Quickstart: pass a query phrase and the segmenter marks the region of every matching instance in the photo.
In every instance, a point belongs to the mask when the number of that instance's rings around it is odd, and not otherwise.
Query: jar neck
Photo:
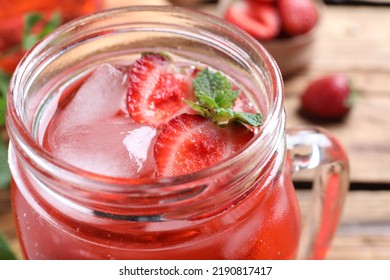
[[[214,198],[202,201],[197,207],[202,210],[207,204],[216,205],[218,199],[222,201],[233,200],[243,195],[251,189],[253,180],[258,180],[268,172],[269,162],[275,159],[275,154],[283,154],[284,138],[283,88],[281,75],[274,61],[260,44],[252,38],[229,24],[215,17],[175,7],[131,7],[107,11],[83,18],[78,21],[65,24],[34,47],[22,61],[12,79],[9,90],[7,127],[17,158],[48,191],[81,205],[88,205],[99,211],[103,209],[113,209],[117,212],[131,208],[136,212],[151,207],[160,212],[173,205],[205,197]],[[237,80],[249,94],[251,101],[264,115],[264,123],[260,131],[242,152],[206,170],[183,176],[158,179],[134,179],[114,178],[83,171],[56,158],[42,148],[40,135],[35,131],[41,129],[42,123],[39,119],[48,100],[59,99],[59,93],[50,91],[51,87],[58,86],[59,82],[88,68],[96,67],[97,63],[111,62],[115,59],[122,59],[129,50],[139,51],[146,50],[166,51],[208,65],[227,74]]]

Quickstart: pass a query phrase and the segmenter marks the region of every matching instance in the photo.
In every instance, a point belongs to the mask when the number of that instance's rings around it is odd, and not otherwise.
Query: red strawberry
[[[310,83],[304,92],[301,97],[301,108],[303,112],[312,117],[328,120],[339,119],[347,115],[351,108],[351,98],[352,91],[349,79],[345,76],[341,74],[332,74],[320,78]]]
[[[316,6],[312,0],[279,0],[278,3],[279,10],[282,23],[283,29],[287,34],[293,36],[302,34],[307,32],[313,28],[316,24],[318,20],[318,11]]]
[[[2,24],[0,26],[0,52],[4,52],[8,49],[17,45],[21,42],[23,34],[24,23],[22,15],[18,17],[13,17],[8,19],[2,20]]]
[[[5,53],[0,55],[0,69],[4,71],[8,74],[11,75],[14,71],[16,67],[20,61],[23,57],[25,53],[25,51],[20,49],[10,52],[9,55],[6,51]]]
[[[244,30],[257,39],[262,40],[272,39],[278,35],[280,31],[281,26],[279,15],[277,10],[275,6],[269,3],[245,2],[236,2],[231,5],[227,10],[225,16],[226,20],[232,23],[240,28]]]
[[[182,114],[171,120],[164,126],[156,141],[154,155],[156,160],[157,168],[156,177],[162,177],[177,176],[194,172],[212,166],[229,157],[238,151],[251,140],[254,134],[242,124],[230,124],[226,127],[219,127],[205,117],[198,115]]]
[[[146,53],[131,66],[128,73],[129,81],[129,86],[127,94],[127,107],[132,118],[138,122],[158,126],[176,115],[188,110],[188,106],[181,100],[186,99],[191,99],[192,91],[191,78],[191,74],[185,75],[181,74],[174,68],[170,59],[166,55],[155,53]]]

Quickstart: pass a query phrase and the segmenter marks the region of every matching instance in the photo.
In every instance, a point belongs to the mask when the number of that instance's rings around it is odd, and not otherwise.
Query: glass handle
[[[347,155],[344,148],[337,139],[326,130],[322,128],[314,126],[304,126],[286,130],[288,155],[293,173],[309,169],[315,169],[312,191],[311,204],[305,221],[303,227],[299,251],[298,252],[298,259],[323,259],[325,256],[337,228],[347,192],[349,188],[349,164]]]

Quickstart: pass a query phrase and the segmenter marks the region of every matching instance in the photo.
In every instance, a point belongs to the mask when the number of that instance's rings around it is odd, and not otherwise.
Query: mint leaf
[[[263,121],[262,116],[260,113],[255,114],[243,112],[237,112],[232,110],[235,101],[240,94],[240,90],[233,90],[231,84],[228,79],[219,72],[212,72],[207,68],[198,73],[196,78],[193,83],[195,94],[198,102],[184,101],[196,111],[205,117],[212,118],[214,122],[221,126],[224,126],[231,122],[238,122],[244,124],[250,125],[255,127],[261,125]]]
[[[231,109],[220,108],[216,110],[215,116],[214,118],[216,122],[222,124],[226,124],[230,122],[239,122],[243,124],[247,124],[255,127],[261,125],[263,120],[261,114],[255,114],[243,112],[239,112],[231,110]]]
[[[3,234],[0,233],[0,260],[17,260],[17,258],[15,254],[12,251],[5,238]]]
[[[6,144],[5,144],[2,142],[0,142],[0,189],[9,187],[10,179],[10,174],[8,164],[8,150]]]
[[[234,105],[234,101],[235,101],[239,94],[239,90],[232,90],[231,84],[226,77],[225,77],[219,72],[213,73],[207,68],[200,72],[199,72],[194,83],[195,96],[200,97],[206,96],[215,101],[216,105],[221,108],[230,108]],[[206,100],[204,103],[210,105]],[[205,101],[200,100],[201,103]],[[212,106],[214,108],[216,107]]]
[[[204,107],[194,102],[186,100],[182,100],[185,102],[193,109],[197,112],[206,117],[210,117],[209,110],[207,107]]]
[[[198,93],[197,96],[199,103],[202,105],[212,109],[216,109],[220,107],[219,106],[216,100],[213,98],[207,95],[202,93]]]
[[[40,32],[36,33],[33,32],[34,26],[35,28],[38,23],[42,23],[44,20],[42,14],[38,13],[30,13],[26,15],[25,20],[22,44],[23,49],[28,50],[36,44],[40,40],[47,35],[52,32],[55,28],[59,26],[61,22],[61,18],[59,12],[54,13],[50,21],[46,23],[42,28]]]

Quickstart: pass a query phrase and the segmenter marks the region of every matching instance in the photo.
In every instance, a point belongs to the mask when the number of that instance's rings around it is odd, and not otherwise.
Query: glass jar
[[[8,98],[7,128],[10,136],[9,162],[12,175],[12,200],[18,232],[24,255],[28,259],[292,259],[299,258],[320,259],[324,257],[337,226],[348,186],[348,161],[345,151],[338,141],[326,131],[317,127],[304,127],[285,131],[285,122],[283,84],[280,72],[274,60],[259,43],[233,26],[216,17],[178,7],[166,6],[135,6],[105,11],[65,24],[34,47],[22,61],[11,81]],[[115,178],[82,170],[55,157],[41,146],[45,130],[69,81],[102,63],[114,63],[132,60],[131,56],[144,51],[168,52],[187,61],[194,61],[218,70],[233,78],[247,93],[254,107],[263,113],[265,119],[260,131],[243,151],[213,167],[183,176],[155,179],[137,179]],[[293,172],[317,167],[312,210],[303,229],[298,201],[291,178]]]

